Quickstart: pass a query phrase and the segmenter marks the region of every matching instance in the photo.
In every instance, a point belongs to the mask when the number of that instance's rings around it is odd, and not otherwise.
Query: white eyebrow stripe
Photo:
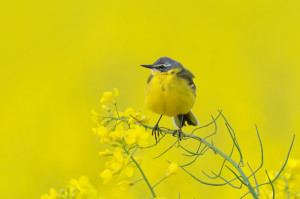
[[[156,64],[155,67],[159,67],[162,66],[167,67],[172,65],[168,63],[165,64]]]

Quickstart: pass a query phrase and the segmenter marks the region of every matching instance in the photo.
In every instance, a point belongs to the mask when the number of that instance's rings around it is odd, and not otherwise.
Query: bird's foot
[[[163,133],[162,132],[157,123],[153,128],[152,131],[152,135],[156,136],[155,137],[156,142],[157,144],[157,139],[159,139],[159,135]]]
[[[181,129],[180,127],[179,129],[174,131],[173,134],[174,137],[177,133],[179,140],[182,140],[183,137],[185,137],[185,135]]]

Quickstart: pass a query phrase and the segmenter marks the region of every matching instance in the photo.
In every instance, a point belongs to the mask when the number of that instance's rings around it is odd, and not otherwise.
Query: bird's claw
[[[177,130],[176,129],[173,133],[173,135],[174,137],[177,133],[178,135],[179,140],[183,140],[181,139],[186,135],[182,132],[181,128]]]
[[[159,135],[163,133],[162,132],[157,123],[153,128],[152,131],[152,135],[156,136],[155,137],[156,142],[157,144],[157,139],[159,139]]]

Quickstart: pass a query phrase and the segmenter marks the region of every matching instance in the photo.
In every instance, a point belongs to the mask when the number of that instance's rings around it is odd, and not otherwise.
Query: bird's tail
[[[196,117],[192,112],[193,111],[189,111],[187,114],[183,115],[183,124],[185,127],[187,121],[188,126],[189,125],[198,126],[199,124],[199,123]],[[180,128],[180,116],[182,115],[176,115],[178,116],[174,116],[173,119],[174,125],[178,128]]]

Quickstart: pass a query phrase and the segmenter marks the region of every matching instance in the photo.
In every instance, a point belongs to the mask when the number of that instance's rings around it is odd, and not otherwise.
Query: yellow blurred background
[[[122,110],[128,107],[133,107],[151,117],[150,124],[154,125],[158,116],[145,109],[144,103],[146,80],[151,72],[138,65],[152,63],[161,56],[168,56],[180,62],[196,75],[197,101],[193,110],[202,124],[209,122],[211,114],[216,115],[221,108],[236,132],[246,160],[255,168],[259,165],[260,155],[254,124],[258,124],[265,151],[265,169],[278,170],[284,160],[293,135],[297,134],[291,157],[300,158],[300,149],[297,136],[300,130],[300,25],[300,3],[296,0],[287,1],[255,0],[251,1],[193,0],[139,1],[129,0],[125,1],[89,0],[39,1],[35,0],[23,1],[1,1],[0,12],[0,60],[1,64],[0,83],[1,96],[0,101],[1,138],[0,153],[0,199],[29,199],[38,198],[52,188],[59,189],[64,187],[71,178],[87,175],[104,198],[149,198],[150,194],[143,183],[131,188],[125,193],[119,191],[112,185],[103,185],[99,175],[104,167],[104,159],[98,158],[98,151],[102,149],[97,138],[92,134],[91,109],[100,110],[99,100],[103,91],[110,91],[115,87],[120,89],[119,105]],[[180,173],[158,187],[157,194],[166,198],[177,198],[179,190],[182,198],[236,198],[246,192],[233,190],[229,187],[209,187],[198,183],[184,173]],[[178,151],[174,151],[158,160],[149,161],[142,165],[148,174],[155,171],[150,180],[154,184],[166,170],[168,160],[176,161]],[[205,179],[200,170],[220,165],[220,160],[209,153],[208,157],[192,167],[195,174]],[[230,147],[228,136],[224,130],[214,144],[226,150]],[[153,154],[157,155],[168,147],[168,143],[163,143],[154,150]],[[162,125],[172,127],[171,118],[164,117]]]

